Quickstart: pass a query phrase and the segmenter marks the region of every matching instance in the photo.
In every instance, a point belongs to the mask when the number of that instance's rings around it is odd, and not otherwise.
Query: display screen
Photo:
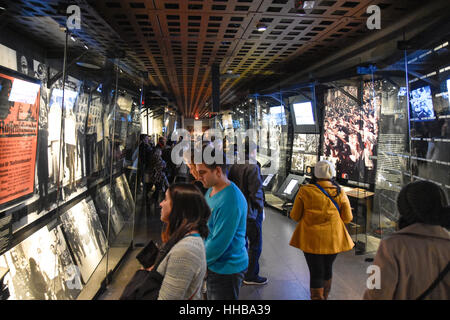
[[[273,122],[277,125],[286,125],[286,118],[284,110],[284,106],[277,106],[275,107],[271,107],[270,110],[270,114],[272,122]]]
[[[295,121],[296,125],[314,125],[315,123],[312,104],[311,102],[305,102],[303,103],[294,103],[293,106]]]
[[[298,181],[296,180],[291,180],[283,192],[285,194],[291,194],[294,188],[298,183]]]
[[[34,192],[35,167],[36,155],[40,94],[40,85],[36,83],[15,78],[15,77],[0,73],[0,205],[4,204],[30,194]]]
[[[435,116],[433,108],[433,104],[430,86],[426,86],[411,91],[410,95],[411,111],[411,118],[421,120],[432,118],[432,120]]]
[[[269,174],[266,178],[263,183],[263,186],[266,187],[270,182],[273,177],[273,174]]]
[[[238,129],[240,128],[240,124],[239,120],[233,120],[233,127],[234,129]]]

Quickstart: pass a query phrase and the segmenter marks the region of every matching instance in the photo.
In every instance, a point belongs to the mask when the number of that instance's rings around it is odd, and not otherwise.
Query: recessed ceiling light
[[[80,61],[75,63],[77,64],[77,65],[81,67],[90,69],[97,70],[101,69],[101,67],[97,65],[90,63]]]
[[[257,31],[259,32],[263,32],[267,30],[267,26],[266,25],[262,23],[258,23],[256,27],[257,27]]]

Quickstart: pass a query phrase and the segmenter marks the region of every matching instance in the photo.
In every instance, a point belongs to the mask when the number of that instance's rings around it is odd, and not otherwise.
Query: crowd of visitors
[[[259,261],[262,251],[262,227],[264,219],[264,191],[262,185],[261,169],[256,159],[257,146],[246,140],[245,145],[245,164],[230,164],[224,151],[215,147],[211,141],[202,143],[200,152],[204,155],[209,153],[213,162],[194,163],[194,149],[199,148],[198,144],[192,144],[191,154],[179,165],[173,164],[171,156],[174,145],[162,138],[154,145],[143,135],[138,149],[139,155],[137,174],[138,187],[143,186],[144,209],[153,203],[162,210],[160,218],[164,225],[161,237],[163,244],[157,259],[158,263],[146,270],[155,271],[162,276],[157,299],[187,299],[238,300],[241,285],[265,285],[269,280],[259,274]],[[397,199],[398,210],[401,216],[397,232],[390,237],[381,241],[374,263],[381,269],[381,287],[367,290],[364,294],[363,299],[450,299],[448,276],[450,256],[450,210],[445,193],[438,185],[423,180],[405,185]],[[336,181],[336,169],[332,162],[323,159],[315,165],[312,179],[300,187],[289,216],[298,223],[289,244],[303,252],[310,274],[310,296],[312,300],[327,300],[331,289],[333,264],[339,253],[351,250],[355,246],[345,226],[353,219],[350,203],[344,190]]]

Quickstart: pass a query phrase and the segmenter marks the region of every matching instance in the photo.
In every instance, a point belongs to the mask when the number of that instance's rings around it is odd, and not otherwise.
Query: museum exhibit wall
[[[287,180],[295,178],[306,183],[317,160],[327,159],[336,165],[337,180],[346,190],[352,205],[354,220],[347,226],[356,244],[356,252],[360,254],[374,252],[378,249],[380,240],[397,230],[399,216],[396,205],[397,196],[403,185],[416,180],[428,180],[437,183],[450,196],[450,137],[449,125],[450,109],[449,105],[450,79],[450,47],[448,41],[448,29],[439,24],[408,40],[408,47],[398,49],[381,63],[376,64],[371,59],[363,60],[352,68],[317,79],[311,83],[303,83],[271,93],[251,94],[246,101],[252,100],[257,112],[257,127],[260,131],[258,161],[265,166],[265,155],[279,153],[277,172],[272,176],[263,176],[267,204],[288,215],[292,201],[280,190],[290,185]],[[399,38],[390,40],[396,48]],[[232,114],[231,118],[239,118],[239,111]],[[314,123],[318,129],[302,124]],[[311,122],[310,108],[315,119]],[[299,189],[287,188],[294,191]]]
[[[131,169],[140,132],[140,87],[130,88],[126,72],[119,67],[118,59],[94,56],[92,62],[99,59],[105,63],[97,70],[85,69],[75,64],[63,63],[64,55],[48,58],[48,51],[18,34],[0,38],[0,124],[0,267],[2,271],[3,289],[7,287],[10,299],[92,299],[105,285],[109,277],[132,244],[135,208],[135,193],[129,186],[132,179],[136,179],[135,170]],[[67,56],[73,57],[76,53],[67,45]]]

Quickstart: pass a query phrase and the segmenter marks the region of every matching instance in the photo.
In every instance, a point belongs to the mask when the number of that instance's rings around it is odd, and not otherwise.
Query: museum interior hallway
[[[260,286],[252,285],[244,285],[240,292],[240,300],[309,300],[309,273],[303,253],[297,249],[289,246],[289,241],[296,225],[294,221],[271,208],[265,207],[265,219],[263,223],[263,249],[260,260],[260,275],[268,278],[268,284]],[[333,282],[329,300],[360,300],[365,290],[367,277],[366,270],[371,263],[364,260],[368,258],[372,258],[374,254],[360,255],[355,255],[355,249],[348,252],[339,254],[334,264]],[[143,218],[138,209],[137,216],[135,243],[135,247],[126,257],[113,275],[112,280],[103,293],[99,295],[98,300],[118,300],[124,288],[135,272],[141,267],[135,257],[142,248],[137,246],[146,243],[151,239],[160,239],[159,234],[161,226],[159,215],[151,213],[147,219]]]

